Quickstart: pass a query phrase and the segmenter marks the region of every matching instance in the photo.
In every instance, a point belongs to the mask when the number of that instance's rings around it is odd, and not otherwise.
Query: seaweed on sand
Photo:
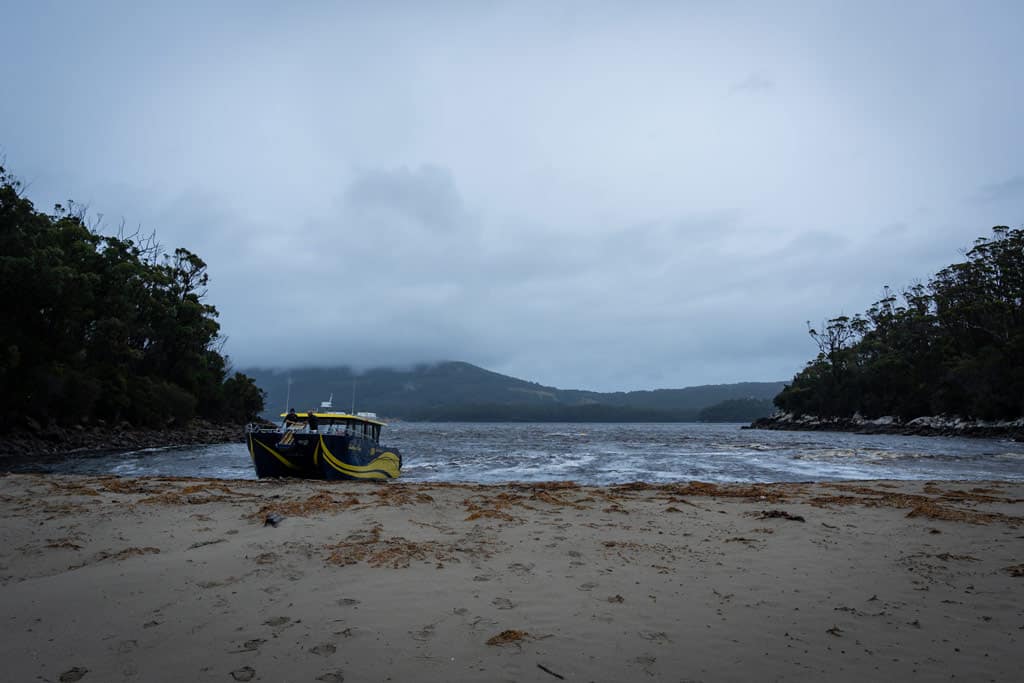
[[[522,641],[530,637],[528,632],[520,630],[508,629],[490,638],[486,641],[486,645],[499,646]]]
[[[333,514],[347,509],[359,504],[359,499],[353,494],[346,494],[339,497],[325,491],[320,491],[303,500],[276,501],[263,506],[250,516],[259,519],[266,519],[267,515],[274,513],[287,517],[307,517],[318,514]]]
[[[976,524],[988,524],[994,522],[1003,522],[1013,526],[1021,525],[1024,519],[996,512],[983,512],[950,505],[951,502],[962,502],[963,499],[930,483],[925,485],[924,491],[937,496],[879,490],[868,486],[849,484],[824,484],[823,487],[854,495],[832,495],[828,494],[811,497],[808,501],[812,506],[823,507],[841,505],[860,505],[866,507],[884,507],[909,510],[906,516],[912,518],[921,517],[938,520]]]
[[[340,543],[327,545],[323,547],[327,554],[325,561],[329,564],[344,566],[364,562],[375,568],[387,567],[396,569],[409,567],[412,561],[435,562],[439,568],[443,567],[445,562],[458,562],[457,553],[482,556],[490,554],[481,542],[471,546],[441,543],[433,540],[423,541],[414,541],[399,537],[384,538],[381,525],[376,525],[369,530],[352,534]]]
[[[526,498],[522,495],[503,491],[491,497],[481,494],[475,494],[463,500],[463,505],[470,514],[466,517],[466,521],[471,521],[482,518],[488,518],[506,521],[523,521],[507,511],[515,506],[522,507],[526,509],[535,509],[526,502]]]

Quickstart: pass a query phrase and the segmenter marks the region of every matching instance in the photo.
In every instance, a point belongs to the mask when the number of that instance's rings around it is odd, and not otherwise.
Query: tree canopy
[[[927,415],[950,415],[978,419],[1015,419],[1024,415],[1024,230],[996,226],[989,237],[978,238],[964,260],[942,269],[925,284],[912,285],[898,297],[886,289],[883,297],[861,315],[835,317],[819,329],[808,329],[820,352],[775,399],[775,405],[785,412],[822,417],[851,417],[856,413],[868,418],[891,415],[905,420]]]
[[[165,255],[153,237],[101,235],[86,224],[84,212],[57,204],[52,215],[39,212],[23,194],[20,183],[0,166],[0,290],[4,293],[0,311],[0,429],[10,429],[28,419],[70,425],[103,421],[144,426],[164,426],[198,417],[240,422],[262,411],[263,395],[250,378],[237,372],[229,378],[228,361],[220,352],[221,340],[216,308],[203,302],[208,278],[206,265],[199,256],[181,247]]]

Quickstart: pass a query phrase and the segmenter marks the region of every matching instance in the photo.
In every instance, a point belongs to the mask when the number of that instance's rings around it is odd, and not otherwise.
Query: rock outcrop
[[[820,418],[806,415],[779,414],[758,419],[744,429],[757,429],[807,431],[837,431],[870,434],[887,434],[992,438],[1007,438],[1024,442],[1024,417],[1011,421],[986,421],[947,416],[926,416],[904,421],[891,416],[869,419],[856,415],[851,418]]]
[[[52,425],[45,427],[35,424],[27,425],[24,429],[0,435],[0,458],[23,457],[38,455],[50,456],[105,451],[126,451],[146,448],[218,443],[239,442],[244,441],[244,426],[235,424],[218,424],[202,420],[194,420],[186,425],[161,429],[141,429],[124,424],[114,427],[107,425],[67,428]]]

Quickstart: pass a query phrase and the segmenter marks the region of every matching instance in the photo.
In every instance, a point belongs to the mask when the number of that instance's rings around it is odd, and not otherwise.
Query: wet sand
[[[871,680],[920,679],[1017,680],[1024,639],[1024,482],[862,482],[843,484],[577,486],[569,483],[495,485],[222,481],[197,479],[0,475],[0,656],[6,681],[95,681],[584,681]]]

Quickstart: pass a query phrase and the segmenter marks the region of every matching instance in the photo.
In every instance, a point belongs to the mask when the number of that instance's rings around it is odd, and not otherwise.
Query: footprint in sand
[[[503,597],[497,597],[492,600],[491,603],[493,605],[498,609],[513,609],[517,604],[508,599]]]
[[[358,605],[361,602],[357,599],[347,598],[341,598],[336,601],[336,605],[345,607]]]
[[[321,656],[328,656],[334,654],[337,649],[335,645],[331,643],[323,643],[312,647],[308,650],[314,654]]]
[[[577,587],[577,590],[584,591],[588,591],[592,590],[598,586],[598,584],[593,582],[586,582]]]
[[[266,640],[258,638],[246,641],[239,649],[230,651],[228,652],[236,653],[256,651]]]
[[[255,675],[255,671],[252,667],[246,666],[229,673],[235,681],[246,682],[251,681]]]
[[[293,620],[286,616],[280,616],[265,620],[264,624],[272,629],[272,635],[276,638],[287,629],[288,629],[302,622],[299,620]]]
[[[258,555],[254,560],[256,564],[261,565],[266,565],[275,563],[278,559],[277,554],[272,552],[268,552]]]
[[[325,673],[319,676],[317,676],[315,680],[325,683],[343,683],[345,679],[342,670],[336,670],[334,671]]]
[[[520,576],[526,576],[533,573],[534,563],[513,563],[508,565],[508,569],[512,572]]]
[[[417,631],[409,631],[410,634],[413,639],[422,642],[428,640],[434,636],[434,625],[430,624]]]
[[[655,657],[645,656],[638,656],[631,660],[631,662],[636,664],[643,668],[645,673],[650,676],[654,676],[656,674],[652,669],[657,660]]]
[[[117,652],[120,654],[125,654],[137,649],[139,643],[135,640],[125,640],[118,643],[117,648]]]

